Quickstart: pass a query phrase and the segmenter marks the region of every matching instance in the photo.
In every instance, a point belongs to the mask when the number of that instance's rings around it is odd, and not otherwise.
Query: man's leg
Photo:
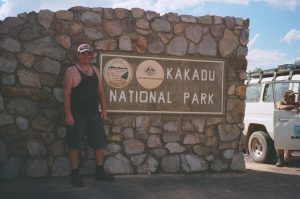
[[[289,164],[291,160],[291,151],[288,150],[284,150],[284,162],[287,164]]]
[[[284,153],[283,155],[284,151],[279,149],[277,151],[276,149],[277,156],[277,160],[276,165],[277,167],[281,167],[284,166],[284,162],[283,157]]]
[[[96,147],[95,152],[96,166],[103,166],[104,156],[104,149],[102,148],[97,148]]]
[[[82,187],[84,186],[84,183],[80,175],[79,170],[79,149],[73,148],[70,151],[70,155],[69,157],[71,169],[71,182],[73,186]]]
[[[110,182],[114,181],[114,180],[113,176],[109,175],[104,169],[103,163],[104,161],[104,149],[102,148],[96,148],[95,151],[96,167],[95,179],[101,181],[106,181]]]

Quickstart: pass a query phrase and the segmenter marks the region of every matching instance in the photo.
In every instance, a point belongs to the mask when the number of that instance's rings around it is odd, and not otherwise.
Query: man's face
[[[291,94],[293,95],[289,95],[285,97],[285,101],[288,105],[291,104],[295,104],[295,96],[296,98],[295,94]]]
[[[79,62],[82,64],[89,64],[92,58],[93,53],[89,51],[84,51],[86,52],[79,53]]]

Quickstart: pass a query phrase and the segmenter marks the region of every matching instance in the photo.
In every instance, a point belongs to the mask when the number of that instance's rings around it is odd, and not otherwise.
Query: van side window
[[[250,85],[247,87],[246,98],[246,102],[259,102],[260,98],[260,95],[262,86],[259,84],[257,85]]]
[[[272,84],[266,84],[265,87],[263,95],[263,101],[266,102],[273,102],[273,91]]]
[[[281,100],[282,100],[283,95],[285,91],[289,89],[290,85],[290,83],[275,83],[274,86],[275,98],[275,102],[277,102]]]

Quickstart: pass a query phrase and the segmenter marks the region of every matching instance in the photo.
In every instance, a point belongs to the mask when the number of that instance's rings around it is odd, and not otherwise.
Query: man
[[[299,110],[297,109],[300,107],[300,103],[299,102],[295,102],[296,93],[292,90],[288,90],[284,92],[283,99],[280,101],[276,103],[276,105],[279,110],[283,110],[290,111],[296,109],[298,113]],[[278,157],[276,165],[277,167],[281,167],[287,164],[290,160],[291,155],[291,151],[287,150],[278,149],[276,150],[277,154],[277,158]]]
[[[104,149],[106,142],[104,127],[101,120],[106,120],[107,116],[102,83],[100,78],[99,71],[96,67],[90,65],[91,59],[92,61],[94,51],[90,45],[86,44],[80,44],[77,51],[78,64],[67,69],[65,73],[64,84],[64,100],[67,129],[67,140],[70,147],[71,180],[72,186],[84,186],[84,183],[79,173],[79,157],[82,137],[86,134],[89,144],[95,149],[96,169],[95,178],[96,180],[113,181],[113,177],[106,173],[103,167]],[[99,101],[101,106],[101,113],[99,113]]]

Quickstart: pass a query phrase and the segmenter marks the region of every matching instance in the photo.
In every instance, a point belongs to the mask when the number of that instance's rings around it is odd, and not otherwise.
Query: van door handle
[[[279,121],[284,122],[288,122],[289,120],[290,119],[280,118],[279,117]]]

